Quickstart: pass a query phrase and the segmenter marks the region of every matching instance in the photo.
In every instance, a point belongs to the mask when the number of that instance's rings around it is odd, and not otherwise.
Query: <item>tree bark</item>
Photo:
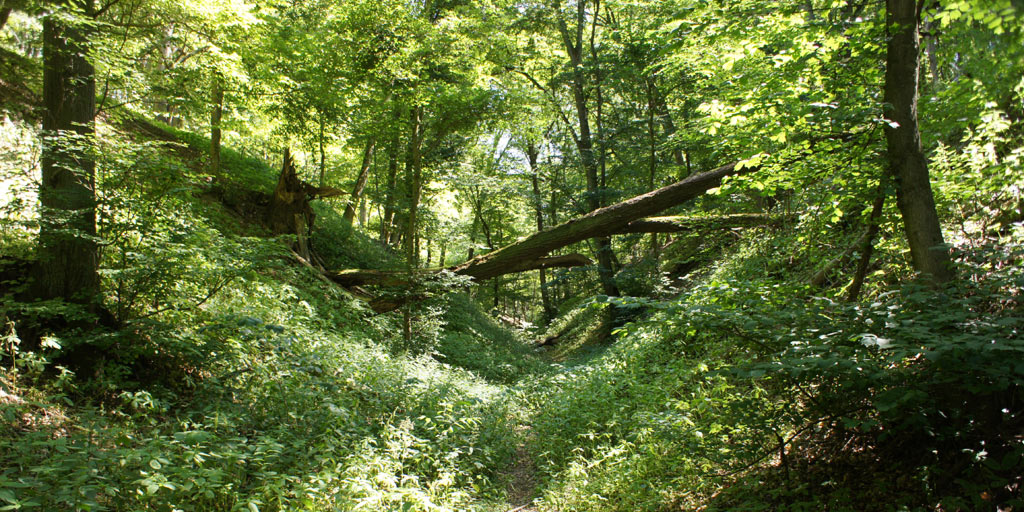
[[[848,291],[847,301],[852,302],[856,301],[860,294],[867,273],[874,248],[873,241],[878,231],[885,200],[885,194],[884,185],[880,185],[878,194],[873,203],[872,210],[869,216],[869,223],[857,269]]]
[[[482,218],[482,201],[481,192],[477,189],[477,196],[474,202],[474,216],[471,224],[469,238],[469,247],[467,253],[467,260],[471,260],[475,257],[476,241],[477,235]]]
[[[712,216],[698,217],[677,216],[661,217],[654,217],[632,221],[623,227],[612,230],[608,234],[671,233],[694,231],[700,229],[723,229],[758,226],[778,223],[793,217],[779,216],[773,216],[761,213],[741,213]]]
[[[897,199],[910,249],[914,268],[936,283],[947,282],[954,277],[949,251],[944,242],[931,188],[927,164],[922,148],[918,124],[917,112],[919,73],[919,14],[916,0],[887,0],[887,26],[890,36],[888,44],[885,83],[885,103],[889,105],[887,116],[895,125],[886,125],[887,151],[890,171],[897,185]]]
[[[384,212],[381,223],[381,244],[386,246],[390,243],[394,221],[395,213],[395,196],[397,192],[397,176],[398,159],[397,151],[398,151],[399,139],[397,133],[392,139],[391,145],[388,152],[388,169]]]
[[[320,159],[319,164],[319,187],[326,187],[326,166],[325,143],[325,126],[324,115],[321,111],[319,114],[319,130],[318,135],[319,155]]]
[[[356,205],[362,197],[362,194],[368,179],[376,143],[376,137],[371,137],[368,141],[364,152],[359,174],[353,189],[350,200],[343,215],[344,220],[351,226],[354,222],[356,211]]]
[[[2,30],[6,23],[9,18],[9,16],[13,9],[10,7],[3,6],[5,7],[0,7],[0,30]]]
[[[67,24],[59,13],[43,19],[43,98],[45,111],[43,117],[43,143],[39,197],[42,208],[33,295],[43,299],[60,298],[73,302],[94,305],[99,299],[99,251],[96,236],[95,166],[90,147],[94,134],[95,98],[95,71],[87,55],[90,35],[88,25],[76,23]],[[93,0],[84,0],[74,4],[79,13],[90,17],[93,11]]]
[[[527,141],[526,152],[531,172],[531,180],[537,229],[537,233],[544,230],[544,225],[543,204],[539,182],[539,170],[537,164],[539,152],[536,146],[532,141]],[[550,295],[550,290],[547,284],[546,270],[542,267],[539,271],[539,285],[542,302],[543,320],[545,325],[551,322],[555,316],[555,312]]]
[[[308,231],[312,229],[315,217],[309,202],[313,198],[323,198],[344,195],[344,191],[328,187],[316,187],[301,181],[297,175],[289,150],[285,148],[282,170],[273,194],[268,212],[268,224],[274,234],[293,234],[305,236]]]
[[[544,258],[551,251],[591,238],[623,229],[633,221],[675,206],[700,195],[712,188],[720,186],[724,177],[757,171],[757,166],[750,166],[739,169],[736,162],[708,172],[696,174],[676,183],[592,212],[549,229],[534,234],[526,238],[447,269],[457,274],[468,276],[480,281],[507,274],[545,268],[579,266],[586,263],[572,255],[564,257]],[[380,283],[380,280],[350,277],[364,275],[362,270],[347,270],[331,274],[331,279],[344,286],[355,286]],[[408,271],[396,271],[389,274],[409,275]],[[374,305],[377,312],[391,311]],[[375,304],[394,304],[396,301],[383,301]]]
[[[378,270],[358,269],[344,270],[328,274],[329,278],[336,283],[347,287],[371,285],[382,286],[407,286],[416,278],[430,277],[438,273],[442,269],[434,268],[435,269],[394,270]],[[541,269],[564,268],[592,265],[593,261],[578,252],[571,254],[540,258],[527,262],[520,262],[511,267],[509,273],[524,272]]]
[[[663,136],[668,142],[678,130],[675,125],[664,96],[658,88],[657,84],[653,79],[649,79],[649,83],[652,105],[659,120],[663,127]],[[685,166],[688,176],[690,173],[690,163],[683,150],[674,144],[671,144],[671,154],[673,162],[678,166]]]
[[[942,81],[939,72],[938,59],[937,36],[935,32],[935,24],[929,21],[925,21],[924,24],[925,31],[930,33],[926,47],[926,51],[933,91],[937,91],[941,89],[942,85]]]

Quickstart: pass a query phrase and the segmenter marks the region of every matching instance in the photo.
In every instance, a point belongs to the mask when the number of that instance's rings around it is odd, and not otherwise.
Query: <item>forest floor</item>
[[[529,425],[521,424],[515,429],[518,440],[513,461],[505,475],[509,482],[507,490],[510,507],[509,512],[533,512],[537,510],[532,506],[538,484],[536,466],[528,448],[529,444],[533,442],[532,429]]]

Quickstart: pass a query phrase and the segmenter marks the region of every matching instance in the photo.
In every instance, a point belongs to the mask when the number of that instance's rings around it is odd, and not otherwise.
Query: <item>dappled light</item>
[[[0,511],[348,511],[455,512],[812,511],[1008,511],[1024,509],[1024,8],[1015,0],[912,1],[448,0],[184,1],[0,0]]]

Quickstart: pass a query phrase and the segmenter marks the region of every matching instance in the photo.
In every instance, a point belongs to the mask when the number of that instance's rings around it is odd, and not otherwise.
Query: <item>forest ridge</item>
[[[0,510],[1013,510],[1024,506],[1024,366],[1022,242],[1024,238],[1024,5],[1019,0],[637,1],[318,0],[312,1],[3,0],[0,4],[0,184]]]

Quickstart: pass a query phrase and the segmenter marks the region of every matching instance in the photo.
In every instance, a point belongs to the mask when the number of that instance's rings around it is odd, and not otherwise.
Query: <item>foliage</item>
[[[1021,505],[1022,308],[1024,45],[1019,2],[959,0],[922,6],[919,116],[934,196],[960,276],[943,288],[919,282],[907,260],[902,218],[884,152],[885,4],[819,0],[786,4],[764,1],[339,1],[289,2],[140,0],[83,10],[98,87],[94,176],[102,294],[92,307],[57,300],[35,301],[28,294],[38,228],[53,214],[38,207],[41,101],[43,3],[15,1],[0,41],[0,510],[507,510],[514,495],[532,495],[539,510],[973,510]],[[692,216],[766,212],[772,226],[615,236],[610,260],[621,297],[600,295],[594,266],[471,283],[450,273],[411,268],[444,252],[443,266],[477,256],[608,204],[734,161],[761,168],[665,213]],[[269,238],[263,224],[285,146],[296,156],[305,182],[352,189],[367,157],[366,219],[354,225],[341,216],[348,198],[315,201],[311,259],[300,263],[291,250],[298,234]],[[320,269],[409,270],[409,286],[340,289]],[[219,173],[209,171],[210,130],[221,113],[225,140]],[[374,315],[364,298],[400,303],[397,314]],[[516,489],[508,468],[526,468],[537,488]],[[513,332],[494,319],[521,325],[545,317],[546,329]],[[597,256],[597,244],[583,241],[564,250]],[[857,269],[865,280],[860,297],[847,298]]]

